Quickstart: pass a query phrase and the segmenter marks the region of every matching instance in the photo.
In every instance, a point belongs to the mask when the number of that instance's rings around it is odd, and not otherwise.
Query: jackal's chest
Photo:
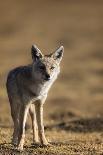
[[[52,84],[53,83],[44,83],[46,84],[33,85],[31,86],[30,91],[33,97],[36,98],[41,98],[43,96],[47,95],[50,88]]]
[[[56,79],[57,77],[57,73],[52,79],[42,84],[36,84],[36,83],[31,85],[30,89],[33,95],[34,93],[35,95],[33,97],[38,99],[39,97],[39,99],[48,94],[49,90]]]

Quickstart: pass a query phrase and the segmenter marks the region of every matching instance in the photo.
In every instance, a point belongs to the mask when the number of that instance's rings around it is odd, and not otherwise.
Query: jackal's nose
[[[45,75],[47,81],[50,80],[50,75],[48,74]]]

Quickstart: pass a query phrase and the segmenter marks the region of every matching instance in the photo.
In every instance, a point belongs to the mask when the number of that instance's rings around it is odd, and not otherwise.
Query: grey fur
[[[33,60],[32,64],[25,66],[18,67],[9,72],[6,85],[7,87],[8,97],[10,102],[11,110],[11,115],[13,119],[14,124],[13,143],[13,144],[17,145],[18,149],[22,150],[23,148],[25,133],[25,125],[28,112],[29,111],[32,120],[33,138],[33,142],[37,142],[39,141],[38,136],[39,134],[40,142],[44,145],[48,145],[48,143],[45,137],[44,131],[43,120],[43,105],[47,97],[48,92],[51,86],[56,79],[60,71],[60,62],[63,55],[64,48],[62,46],[53,53],[49,55],[44,56],[38,48],[34,45],[31,51]]]

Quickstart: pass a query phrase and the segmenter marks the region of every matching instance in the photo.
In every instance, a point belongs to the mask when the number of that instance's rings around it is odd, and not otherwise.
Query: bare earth
[[[6,1],[0,1],[0,155],[16,154],[29,155],[27,154],[40,155],[99,155],[103,155],[103,1],[101,0],[63,0],[47,0],[41,1],[34,0],[26,1],[28,0],[17,1],[10,0]],[[17,66],[27,64],[31,62],[30,49],[32,44],[36,43],[45,54],[54,50],[61,44],[65,46],[65,52],[61,67],[61,74],[50,91],[49,96],[44,107],[44,120],[46,136],[52,145],[49,147],[43,147],[39,145],[32,145],[32,135],[30,119],[29,116],[26,130],[26,136],[24,150],[22,153],[18,152],[10,143],[13,129],[13,124],[10,113],[10,109],[5,86],[7,75],[9,70]]]

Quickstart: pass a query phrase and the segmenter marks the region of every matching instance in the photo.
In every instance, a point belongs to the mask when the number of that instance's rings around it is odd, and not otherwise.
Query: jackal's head
[[[46,82],[51,80],[56,79],[57,76],[60,71],[60,63],[62,59],[64,48],[63,46],[59,47],[56,51],[52,53],[47,55],[43,55],[41,51],[34,45],[33,45],[31,50],[33,62],[33,75],[37,81]]]

